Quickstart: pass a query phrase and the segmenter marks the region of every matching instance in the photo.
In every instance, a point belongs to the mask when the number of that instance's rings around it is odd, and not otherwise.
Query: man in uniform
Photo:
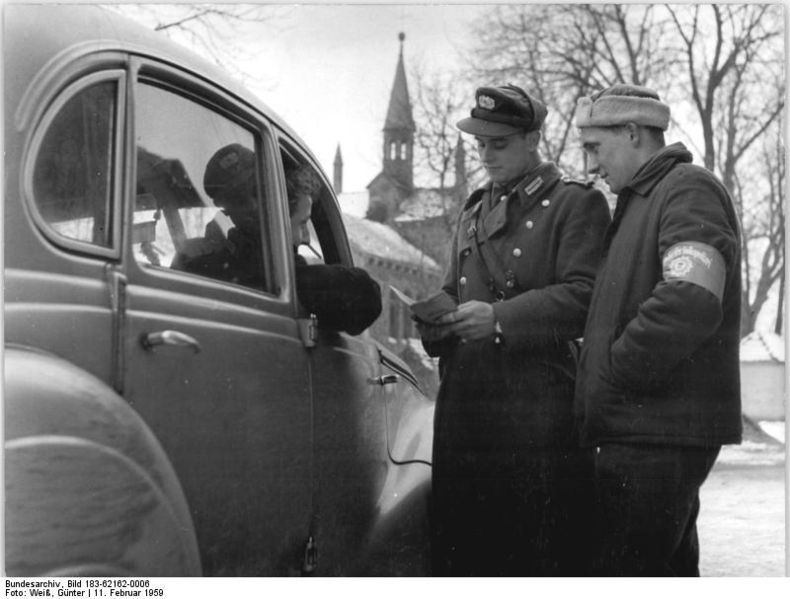
[[[547,108],[516,85],[478,88],[471,116],[458,122],[458,129],[474,136],[490,182],[470,196],[462,211],[452,247],[451,262],[443,288],[458,307],[432,324],[418,323],[428,354],[440,357],[441,382],[436,409],[433,466],[432,535],[435,575],[583,575],[587,507],[592,505],[592,452],[579,449],[572,413],[575,366],[573,341],[582,333],[609,214],[603,195],[592,186],[562,177],[554,163],[541,161],[538,148]]]
[[[654,91],[639,86],[620,84],[579,101],[575,118],[589,162],[589,172],[600,176],[618,196],[613,221],[606,238],[605,259],[597,279],[584,338],[575,397],[584,447],[596,447],[595,464],[599,496],[599,550],[595,574],[614,576],[699,576],[696,520],[699,508],[699,491],[723,444],[740,442],[739,347],[741,281],[739,233],[736,214],[727,190],[711,172],[691,164],[692,156],[681,143],[665,146],[664,135],[671,112]]]
[[[204,237],[176,257],[171,267],[259,289],[263,270],[261,233],[258,215],[258,196],[255,175],[255,153],[239,144],[230,144],[217,151],[208,162],[204,176],[204,189],[234,224],[225,237],[220,226],[213,220],[207,225]],[[334,264],[309,264],[296,252],[297,246],[310,242],[306,227],[311,215],[313,196],[319,185],[305,168],[288,173],[289,208],[294,248],[297,295],[306,312],[316,315],[319,326],[356,335],[368,328],[382,312],[380,285],[363,269]]]

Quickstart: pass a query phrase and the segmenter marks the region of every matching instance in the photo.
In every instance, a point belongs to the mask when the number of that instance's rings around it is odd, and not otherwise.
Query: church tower
[[[334,169],[333,178],[333,187],[336,194],[338,195],[343,192],[343,162],[341,152],[340,145],[338,143],[333,165]]]
[[[466,172],[466,153],[462,138],[459,132],[454,157],[454,175],[455,173],[454,190],[455,194],[459,202],[463,202],[466,198],[468,194],[468,190]]]
[[[405,38],[405,33],[399,33],[400,51],[383,131],[383,174],[391,178],[398,187],[402,197],[410,195],[413,191],[414,186],[413,173],[413,157],[415,126],[412,114],[412,109],[408,89],[403,57],[403,45]]]

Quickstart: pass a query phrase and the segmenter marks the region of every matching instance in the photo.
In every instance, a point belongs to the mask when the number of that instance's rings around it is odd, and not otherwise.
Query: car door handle
[[[141,343],[144,349],[150,350],[157,346],[164,345],[180,347],[191,347],[194,353],[199,353],[202,349],[200,343],[192,337],[184,333],[172,329],[144,334],[141,339]]]
[[[397,383],[400,377],[396,374],[389,374],[376,377],[372,377],[368,379],[368,383],[373,384],[378,384],[383,386],[390,384]]]

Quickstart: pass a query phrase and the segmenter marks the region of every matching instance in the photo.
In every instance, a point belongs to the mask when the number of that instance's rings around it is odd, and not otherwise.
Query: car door
[[[416,390],[410,395],[408,377],[413,378],[404,364],[384,365],[381,350],[366,331],[357,336],[325,328],[319,318],[310,355],[313,390],[315,443],[315,516],[311,530],[318,548],[318,573],[322,575],[389,575],[426,573],[428,541],[425,532],[432,418],[432,407]],[[337,203],[327,184],[308,157],[300,153],[296,146],[281,135],[280,148],[285,170],[313,169],[314,177],[319,183],[313,195],[310,244],[299,248],[300,255],[309,263],[352,264],[349,248]],[[408,497],[415,490],[420,498]]]
[[[120,252],[118,162],[120,131],[124,118],[125,73],[117,68],[97,68],[95,72],[79,73],[80,62],[73,67],[72,82],[60,90],[48,78],[21,102],[15,119],[5,121],[8,146],[3,217],[5,258],[4,283],[4,341],[34,347],[68,358],[73,364],[108,382],[113,371],[111,346],[112,316],[107,288],[107,264],[116,260]],[[23,155],[21,169],[12,157],[14,151]],[[7,105],[7,116],[15,112]]]
[[[194,519],[205,573],[212,575],[283,575],[300,573],[312,507],[312,420],[308,355],[301,337],[288,282],[282,214],[278,210],[272,143],[264,122],[217,91],[170,68],[143,61],[133,89],[132,102],[134,142],[130,147],[129,171],[137,174],[128,189],[133,198],[127,216],[124,288],[123,394],[151,427],[169,455],[182,484]],[[183,256],[213,256],[210,251],[233,246],[233,224],[203,188],[206,165],[217,150],[236,143],[255,153],[253,190],[257,205],[258,246],[253,261],[259,277],[253,282],[225,278],[221,271],[193,272],[177,265]]]

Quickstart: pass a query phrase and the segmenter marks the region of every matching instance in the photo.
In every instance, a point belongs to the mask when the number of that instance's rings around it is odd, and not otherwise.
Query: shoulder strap
[[[520,289],[513,273],[506,270],[501,258],[497,253],[493,251],[489,243],[480,243],[478,236],[478,229],[477,224],[480,220],[480,210],[475,215],[475,222],[473,226],[474,242],[471,244],[473,253],[478,257],[481,263],[488,274],[489,288],[494,295],[497,301],[501,301],[520,292]]]

